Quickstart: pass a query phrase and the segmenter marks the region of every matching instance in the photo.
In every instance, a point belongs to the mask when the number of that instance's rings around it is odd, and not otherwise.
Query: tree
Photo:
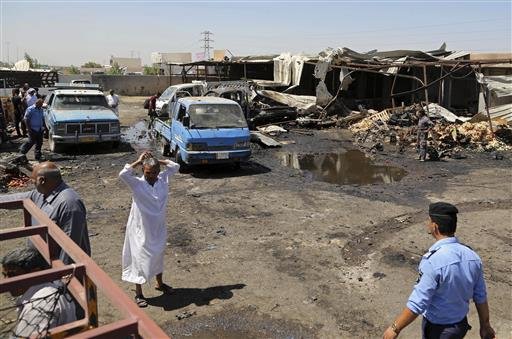
[[[73,65],[71,65],[68,70],[69,74],[80,74],[80,72],[79,68]]]
[[[29,63],[30,68],[38,68],[41,66],[36,58],[33,58],[27,53],[24,54],[24,59],[29,62]]]
[[[116,61],[108,71],[107,74],[112,75],[122,75],[124,73],[122,68],[121,68],[117,62]]]
[[[145,75],[158,75],[159,73],[159,68],[155,66],[144,66],[143,73]]]
[[[87,68],[100,68],[104,67],[100,64],[92,61],[88,61],[88,62],[82,65],[82,67]]]

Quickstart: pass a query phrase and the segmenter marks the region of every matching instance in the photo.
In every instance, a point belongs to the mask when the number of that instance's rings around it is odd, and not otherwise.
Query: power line
[[[199,41],[203,41],[204,43],[202,47],[203,47],[204,51],[204,57],[206,60],[210,60],[210,50],[213,49],[213,46],[210,46],[210,43],[215,41],[210,38],[210,35],[213,35],[213,33],[207,30],[204,31],[200,33],[205,37]]]

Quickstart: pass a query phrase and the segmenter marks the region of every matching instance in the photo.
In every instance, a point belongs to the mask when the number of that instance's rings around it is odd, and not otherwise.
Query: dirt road
[[[389,145],[373,156],[380,169],[366,173],[368,164],[349,168],[335,157],[322,162],[316,175],[293,168],[302,154],[327,153],[343,154],[355,148],[347,131],[334,130],[290,132],[278,139],[293,141],[278,150],[262,149],[255,144],[252,161],[237,171],[230,168],[209,168],[176,175],[172,183],[168,209],[169,234],[164,277],[176,290],[175,295],[165,296],[153,289],[153,285],[144,286],[144,292],[149,299],[148,314],[175,338],[377,338],[403,308],[417,277],[417,265],[421,256],[434,241],[425,231],[428,202],[443,200],[456,204],[460,208],[458,236],[479,253],[484,263],[491,310],[491,321],[500,338],[509,338],[512,332],[512,296],[511,153],[505,153],[505,160],[496,160],[488,153],[468,153],[466,159],[418,163],[413,153],[399,154]],[[61,155],[46,154],[61,166],[65,179],[83,198],[88,210],[88,220],[94,260],[132,296],[133,287],[120,281],[121,257],[125,226],[131,202],[129,191],[116,177],[123,164],[136,160],[137,152],[153,145],[144,135],[142,122],[133,128],[146,114],[140,107],[143,99],[122,97],[120,110],[122,122],[131,144],[124,144],[114,152],[86,147]],[[358,184],[333,183],[315,180],[331,176],[333,166],[380,183]],[[100,321],[112,321],[117,315],[107,303],[100,303]],[[421,320],[417,320],[400,335],[404,338],[419,338]],[[466,338],[478,338],[478,319],[473,305],[468,318],[473,327]],[[0,227],[10,227],[19,215],[0,210]],[[407,174],[402,178],[393,176],[397,168]]]

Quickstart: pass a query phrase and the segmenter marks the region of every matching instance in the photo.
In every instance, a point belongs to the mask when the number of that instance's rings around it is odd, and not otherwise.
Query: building
[[[142,64],[142,62],[140,58],[133,58],[117,57],[111,56],[109,64],[112,66],[116,64],[122,69],[123,69],[124,74],[142,74],[143,69]]]

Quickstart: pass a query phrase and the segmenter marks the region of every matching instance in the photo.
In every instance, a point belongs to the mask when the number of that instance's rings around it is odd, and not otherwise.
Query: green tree
[[[37,59],[32,57],[27,53],[24,54],[24,59],[29,62],[30,69],[31,68],[39,68],[40,66],[40,65]]]
[[[87,68],[102,68],[103,66],[101,64],[91,61],[88,62],[82,65],[82,67]]]
[[[144,66],[143,73],[145,75],[158,75],[159,73],[159,68],[155,66]]]
[[[110,69],[108,70],[107,74],[112,75],[121,75],[123,74],[123,70],[119,65],[118,63],[114,63]]]
[[[71,65],[68,70],[69,74],[80,74],[80,69],[77,67],[73,65]]]

